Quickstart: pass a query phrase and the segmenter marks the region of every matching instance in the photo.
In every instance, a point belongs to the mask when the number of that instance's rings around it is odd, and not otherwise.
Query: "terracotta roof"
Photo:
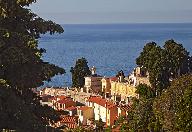
[[[62,95],[61,96],[57,96],[57,98],[61,99],[60,100],[68,98],[66,96]]]
[[[78,117],[76,116],[63,116],[60,122],[63,123],[76,123],[78,119]]]
[[[65,109],[71,111],[72,110],[76,110],[78,108],[74,106],[71,107],[69,107]]]
[[[82,110],[82,111],[92,108],[87,106],[83,106],[79,108],[78,109],[78,110]]]
[[[92,96],[86,101],[96,103],[106,108],[106,107],[110,109],[111,108],[116,106],[114,103],[109,101],[105,99],[101,99],[103,98],[96,96]]]
[[[65,104],[71,102],[75,102],[71,99],[69,98],[65,98],[67,99],[63,99],[58,101],[57,102],[61,104]]]
[[[78,117],[76,116],[63,116],[60,118],[62,118],[60,122],[62,123],[60,124],[63,124],[69,128],[73,129],[77,127],[78,125],[77,126]]]
[[[118,77],[110,77],[110,80],[113,81],[117,81],[118,79]]]
[[[60,100],[66,99],[68,97],[61,95],[63,96],[54,96],[53,98],[53,96],[48,99],[50,100],[57,100],[57,98]]]
[[[118,79],[118,77],[104,77],[103,79],[107,80],[108,82],[108,80],[113,81],[117,81]]]

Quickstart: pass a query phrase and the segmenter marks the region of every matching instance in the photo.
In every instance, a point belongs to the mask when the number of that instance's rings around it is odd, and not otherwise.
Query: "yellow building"
[[[103,77],[101,81],[102,83],[102,92],[106,93],[110,93],[111,91],[111,86],[110,79],[105,77],[104,78]]]
[[[135,94],[136,88],[128,83],[121,82],[117,82],[113,81],[111,83],[111,93],[112,97],[111,99],[115,101],[125,101],[127,103],[129,102],[129,98],[131,97],[135,97],[137,96],[136,92]]]
[[[147,68],[140,67],[136,67],[132,73],[132,74],[129,75],[127,81],[121,81],[121,79],[120,79],[117,81],[111,81],[111,93],[112,97],[111,99],[115,101],[125,101],[125,103],[128,103],[129,101],[129,99],[133,98],[131,97],[135,97],[139,96],[135,93],[136,89],[136,85],[137,86],[140,84],[146,84],[150,86],[149,78],[149,74],[146,69]]]
[[[151,85],[149,81],[149,73],[148,73],[146,68],[140,67],[136,67],[133,72],[129,77],[129,79],[133,81],[133,85],[138,86],[140,84],[146,84],[150,86]]]
[[[104,79],[103,77],[101,81],[102,83],[102,91],[106,96],[107,98],[111,93],[111,82],[113,81],[117,81],[118,79],[118,77],[104,77]]]

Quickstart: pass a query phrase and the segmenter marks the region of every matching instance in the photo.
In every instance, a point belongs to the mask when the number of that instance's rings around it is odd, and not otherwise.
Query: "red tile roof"
[[[102,97],[97,96],[93,96],[91,97],[86,101],[91,102],[92,102],[100,105],[106,108],[106,107],[110,109],[111,108],[116,106],[114,103],[109,101],[105,99],[100,98]]]
[[[75,102],[71,99],[69,98],[65,98],[67,99],[63,99],[58,101],[57,102],[61,104],[66,104],[70,102]]]
[[[73,106],[71,107],[66,108],[66,110],[73,111],[71,110],[76,110],[77,108],[78,107]]]
[[[78,117],[76,116],[64,116],[60,117],[63,119],[60,121],[62,125],[63,124],[69,128],[73,129],[77,127],[78,125],[77,126]]]
[[[60,122],[63,123],[76,123],[78,119],[78,117],[76,116],[63,116]]]
[[[118,79],[118,77],[104,77],[105,80],[107,81],[111,80],[109,81],[117,81]]]
[[[79,108],[78,109],[78,110],[82,110],[83,111],[91,108],[87,106],[83,106]]]
[[[60,100],[68,98],[66,96],[62,95],[61,96],[57,96],[57,98],[61,99]]]
[[[118,77],[110,77],[110,80],[113,81],[117,81],[118,79]]]

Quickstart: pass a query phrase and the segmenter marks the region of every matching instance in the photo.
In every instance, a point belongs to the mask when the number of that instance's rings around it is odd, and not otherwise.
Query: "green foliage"
[[[104,131],[107,132],[112,132],[112,131],[111,127],[107,127],[107,129],[106,127]]]
[[[45,129],[46,123],[48,126],[48,120],[50,119],[51,122],[58,120],[59,118],[58,114],[51,108],[50,107],[38,105],[30,104],[28,102],[24,102],[24,99],[18,96],[11,88],[12,87],[0,87],[0,128],[10,129],[15,130],[21,132],[30,131],[35,131],[39,132]],[[37,97],[32,99],[36,99],[39,98],[36,96]],[[35,94],[33,95],[34,97],[35,95]]]
[[[134,101],[131,109],[128,114],[128,130],[131,131],[150,131],[148,130],[153,129],[151,125],[151,123],[156,122],[156,119],[152,109],[153,101],[155,99],[151,98],[153,99],[145,99],[144,98],[137,100],[138,99],[134,100]]]
[[[174,79],[174,78],[183,74],[189,73],[191,71],[191,67],[192,63],[191,58],[186,50],[182,45],[177,43],[173,40],[169,40],[165,42],[164,49],[159,46],[154,42],[149,43],[144,47],[142,52],[141,52],[139,57],[136,60],[137,65],[146,67],[149,73],[149,79],[153,89],[155,89],[157,96],[161,95],[162,90],[166,88],[170,85],[170,79]]]
[[[97,121],[95,121],[96,125],[96,131],[101,132],[103,132],[105,123],[103,122],[101,118]]]
[[[139,99],[134,98],[133,103],[130,110],[128,114],[128,124],[124,123],[121,128],[122,131],[144,131],[148,132],[150,131],[154,132],[165,131],[192,131],[192,98],[191,100],[192,92],[192,75],[186,75],[191,72],[191,58],[185,48],[180,44],[178,44],[172,40],[167,40],[163,48],[159,47],[156,43],[152,42],[147,44],[136,61],[138,65],[147,68],[150,77],[150,81],[152,88],[144,84],[140,84],[135,92],[139,94]],[[171,84],[169,80],[173,80]]]
[[[123,123],[120,129],[120,132],[129,132],[129,130],[128,123]]]
[[[124,79],[125,77],[124,73],[121,69],[119,72],[118,70],[118,74],[117,72],[116,77],[123,76]]]
[[[0,0],[0,116],[0,128],[13,129],[19,131],[45,131],[45,126],[49,122],[53,123],[54,121],[58,120],[58,114],[52,109],[46,106],[41,106],[39,102],[39,97],[37,97],[35,93],[33,93],[31,88],[38,87],[42,85],[44,81],[49,81],[52,76],[59,74],[64,74],[65,70],[47,62],[42,62],[44,61],[40,58],[45,51],[45,49],[38,49],[38,38],[40,38],[40,34],[44,34],[48,32],[51,34],[56,33],[62,33],[63,31],[61,26],[51,21],[46,21],[41,18],[32,12],[28,7],[31,4],[37,0]]]
[[[139,84],[136,88],[136,90],[137,88],[136,93],[139,94],[140,99],[141,98],[147,98],[145,99],[154,98],[155,97],[155,93],[153,89],[149,86],[145,84]]]
[[[71,71],[72,75],[72,86],[74,87],[78,87],[76,88],[80,87],[83,87],[85,83],[85,81],[84,77],[91,75],[91,71],[90,71],[87,63],[88,63],[86,59],[84,58],[80,58],[82,59],[78,59],[76,62],[75,67],[71,67],[70,73]]]
[[[167,41],[166,41],[164,46],[163,46],[165,50],[167,55],[170,56],[170,60],[169,60],[171,64],[170,67],[172,75],[174,78],[178,77],[180,75],[188,73],[191,68],[190,69],[191,62],[190,58],[192,57],[189,56],[189,52],[187,52],[187,50],[181,45],[183,44],[178,44],[173,40],[169,40]]]
[[[154,109],[156,116],[160,118],[160,123],[164,124],[163,125],[164,130],[173,131],[192,131],[192,98],[191,100],[192,92],[192,75],[186,75],[174,80],[171,84],[171,86],[166,90],[165,90],[159,98],[157,98],[154,104]]]

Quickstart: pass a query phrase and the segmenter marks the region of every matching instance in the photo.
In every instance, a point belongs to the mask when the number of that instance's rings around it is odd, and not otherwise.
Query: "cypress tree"
[[[70,73],[71,71],[72,75],[72,87],[78,87],[76,88],[80,87],[83,87],[85,83],[85,81],[84,77],[91,75],[91,71],[89,69],[87,60],[84,58],[80,58],[82,59],[78,59],[76,62],[75,67],[71,67]]]

